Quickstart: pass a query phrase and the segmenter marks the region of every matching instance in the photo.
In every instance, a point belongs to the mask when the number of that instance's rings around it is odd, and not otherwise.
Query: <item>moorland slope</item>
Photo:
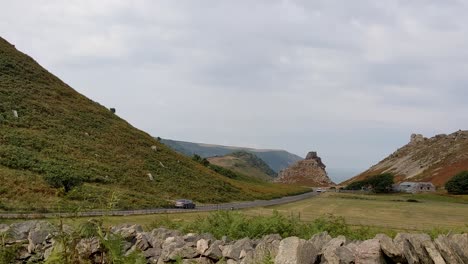
[[[373,175],[384,173],[391,173],[395,175],[396,181],[429,181],[438,186],[442,186],[457,173],[468,169],[468,131],[460,130],[448,135],[442,134],[429,138],[424,137],[419,134],[413,134],[409,143],[399,149],[372,167],[356,176],[341,184],[348,184],[354,181],[361,180]]]
[[[283,169],[288,167],[297,161],[304,159],[285,150],[265,149],[259,149],[240,147],[209,144],[188,142],[166,139],[162,139],[161,142],[178,152],[192,157],[195,154],[199,155],[204,158],[227,155],[236,151],[242,151],[251,152],[264,161],[277,173]]]
[[[250,152],[242,151],[238,151],[222,156],[217,156],[208,158],[208,161],[212,164],[214,164],[248,176],[260,179],[271,180],[277,176],[276,172],[271,169],[265,162],[254,154]]]
[[[22,53],[4,39],[0,38],[0,183],[0,211],[15,210],[48,210],[59,205],[63,208],[71,206],[87,209],[106,206],[111,199],[113,208],[144,208],[170,205],[173,199],[182,197],[194,199],[198,202],[221,202],[275,197],[299,192],[298,188],[275,185],[268,183],[230,179],[211,170],[183,155],[179,154],[162,144],[146,133],[137,129],[105,107],[83,96],[41,66],[30,57]]]

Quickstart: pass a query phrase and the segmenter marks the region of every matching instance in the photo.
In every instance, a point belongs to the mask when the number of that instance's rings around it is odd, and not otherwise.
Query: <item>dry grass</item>
[[[259,208],[246,211],[246,214],[252,215],[263,214],[261,215],[270,214],[275,210],[288,214],[300,214],[303,221],[310,221],[324,214],[332,214],[338,216],[343,216],[349,224],[363,226],[371,226],[399,230],[427,230],[435,228],[456,229],[464,229],[468,231],[468,203],[466,195],[457,198],[434,195],[364,195],[333,193],[326,193],[318,197],[305,200],[294,203],[266,208]],[[419,201],[415,203],[406,201],[409,199],[415,199]]]
[[[433,194],[409,195],[364,195],[333,193],[329,192],[316,197],[288,204],[268,207],[261,207],[243,210],[244,214],[254,217],[260,215],[272,215],[275,210],[286,215],[294,214],[300,216],[301,220],[308,222],[327,214],[344,217],[347,223],[356,226],[369,226],[384,230],[406,231],[410,232],[419,231],[442,230],[464,232],[468,232],[468,195],[462,196],[445,196]],[[124,223],[135,223],[147,227],[152,223],[167,220],[179,222],[194,222],[199,217],[207,216],[210,212],[189,213],[177,213],[120,217],[105,217],[105,224],[110,225],[116,225]],[[89,218],[79,218],[75,219],[66,219],[67,223],[74,224],[89,220]],[[420,202],[407,202],[408,199],[414,199]]]

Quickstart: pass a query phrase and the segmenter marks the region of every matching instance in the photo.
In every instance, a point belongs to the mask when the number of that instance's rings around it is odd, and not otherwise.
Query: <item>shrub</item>
[[[445,185],[446,190],[450,193],[453,194],[468,194],[468,171],[462,171],[450,179]]]
[[[391,191],[391,187],[394,182],[394,177],[393,175],[388,173],[384,173],[384,174],[375,175],[363,180],[359,181],[353,182],[347,186],[346,187],[345,189],[350,190],[359,190],[365,187],[369,187],[373,189],[375,193],[384,193],[389,192]]]
[[[166,217],[161,221],[156,221],[150,224],[150,228],[157,228],[162,226],[172,229],[178,229],[184,232],[206,233],[210,233],[219,238],[225,235],[232,239],[240,239],[245,237],[254,238],[259,238],[265,235],[272,234],[278,234],[283,237],[297,236],[308,240],[314,234],[326,231],[333,237],[343,235],[351,239],[368,239],[373,237],[378,233],[387,233],[386,230],[373,229],[366,227],[353,228],[347,224],[344,218],[339,216],[329,215],[322,216],[309,223],[301,221],[299,215],[292,215],[286,216],[274,211],[272,216],[263,216],[249,217],[239,212],[225,211],[217,211],[205,217],[200,217],[192,223],[188,223],[172,220]]]
[[[64,192],[66,193],[70,191],[71,189],[80,185],[83,183],[83,178],[81,177],[69,174],[59,174],[53,173],[45,176],[44,178],[48,184],[55,188],[63,188]]]

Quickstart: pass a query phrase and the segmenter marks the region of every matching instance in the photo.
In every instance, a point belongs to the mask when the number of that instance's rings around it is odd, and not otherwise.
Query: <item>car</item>
[[[324,192],[325,190],[321,188],[319,188],[315,190],[317,191],[315,192]]]
[[[195,209],[196,206],[195,205],[192,200],[184,199],[180,199],[175,202],[175,206],[176,208],[191,209]]]

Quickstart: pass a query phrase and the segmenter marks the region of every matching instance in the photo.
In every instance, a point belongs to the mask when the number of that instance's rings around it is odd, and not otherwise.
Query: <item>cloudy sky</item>
[[[115,107],[119,115],[135,126],[155,136],[189,141],[264,148],[284,149],[302,156],[311,150],[317,150],[329,169],[331,176],[337,181],[367,168],[409,141],[410,134],[415,132],[430,136],[468,128],[468,1],[456,0],[367,0],[331,0],[277,1],[273,0],[133,1],[102,0],[46,1],[0,0],[0,35],[34,58],[45,67],[83,94],[108,107]]]

